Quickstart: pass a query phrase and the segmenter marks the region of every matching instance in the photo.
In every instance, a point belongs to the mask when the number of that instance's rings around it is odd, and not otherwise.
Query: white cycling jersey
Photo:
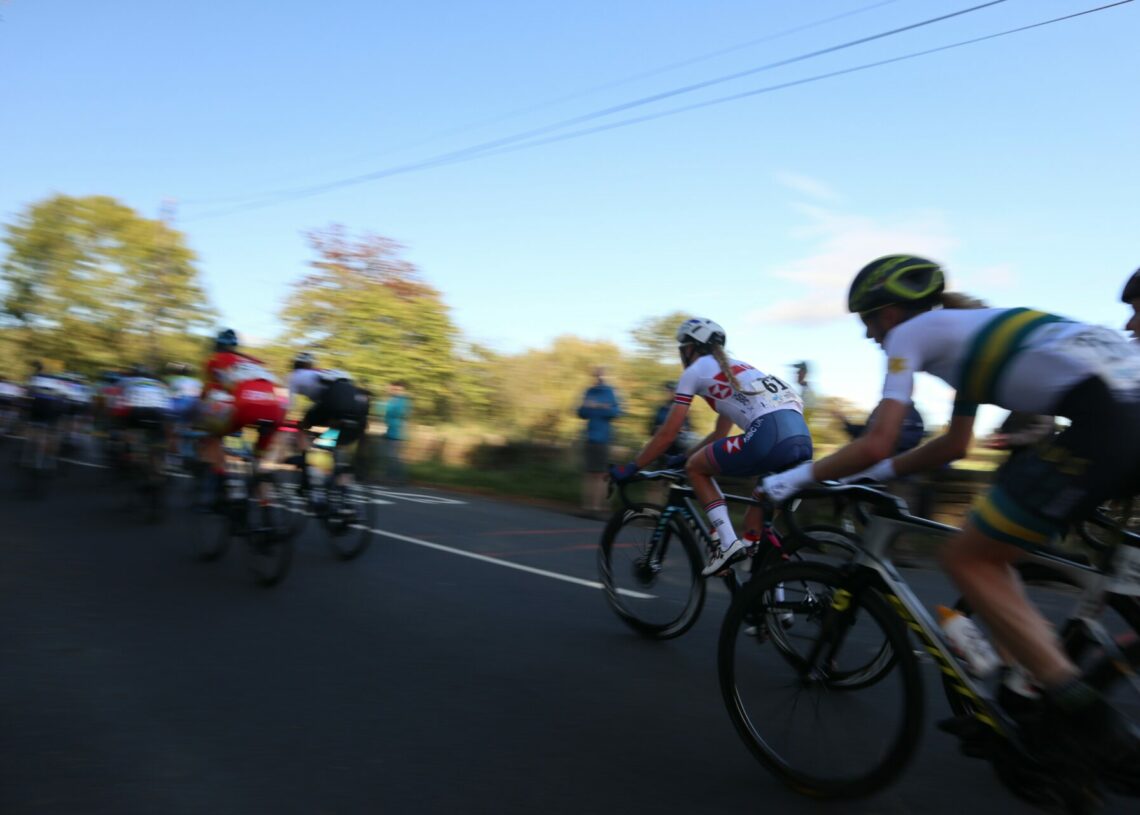
[[[340,380],[352,380],[347,374],[340,370],[317,369],[296,369],[290,377],[288,385],[290,403],[295,395],[300,394],[315,402],[330,383]]]
[[[801,398],[790,386],[775,376],[766,374],[739,360],[728,360],[742,390],[735,391],[713,356],[707,355],[696,359],[681,375],[674,398],[674,404],[689,405],[694,396],[702,396],[713,410],[729,419],[742,430],[747,430],[755,420],[766,414],[783,409],[792,409],[802,413],[803,405]]]
[[[202,392],[202,385],[201,381],[193,377],[181,375],[168,377],[167,383],[174,398],[179,399],[196,399],[200,397]]]
[[[1140,399],[1140,349],[1115,331],[1028,309],[938,309],[920,314],[892,328],[882,343],[888,359],[882,398],[910,403],[915,372],[924,371],[937,376],[957,391],[954,414],[971,415],[979,404],[992,404],[1010,410],[1051,415],[1064,395],[1080,382],[1093,376],[1100,376],[1116,394],[1126,399]]]
[[[168,411],[172,408],[172,400],[169,390],[163,382],[147,377],[134,377],[123,380],[120,401],[121,407],[133,409],[156,409]]]

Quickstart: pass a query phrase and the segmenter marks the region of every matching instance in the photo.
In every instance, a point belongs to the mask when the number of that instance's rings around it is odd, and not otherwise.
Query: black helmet
[[[877,259],[868,264],[858,273],[851,286],[848,298],[848,311],[861,314],[891,304],[913,304],[933,298],[944,290],[945,283],[943,271],[937,263],[921,257],[909,255],[888,255]]]
[[[1128,280],[1123,290],[1121,297],[1122,302],[1129,304],[1134,300],[1140,297],[1140,269],[1137,269]]]
[[[215,340],[215,345],[217,349],[232,348],[238,347],[238,338],[236,332],[232,329],[227,328],[219,332]]]
[[[293,364],[293,369],[309,369],[313,367],[315,360],[314,356],[310,352],[304,351],[299,353],[294,357]]]

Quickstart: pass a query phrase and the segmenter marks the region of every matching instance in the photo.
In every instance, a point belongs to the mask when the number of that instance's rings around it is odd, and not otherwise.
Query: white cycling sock
[[[722,549],[727,549],[737,538],[735,531],[731,523],[727,506],[724,498],[719,498],[705,506],[705,511],[719,540]]]

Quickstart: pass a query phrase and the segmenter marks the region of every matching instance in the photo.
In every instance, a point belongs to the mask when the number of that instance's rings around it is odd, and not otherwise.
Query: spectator
[[[896,480],[891,487],[892,491],[907,504],[911,511],[922,517],[928,517],[933,510],[930,486],[924,474],[917,474]],[[923,440],[925,433],[924,420],[912,401],[908,408],[897,438],[893,455],[898,455],[919,445]],[[839,411],[833,410],[831,415],[843,425],[845,431],[852,440],[861,437],[873,423],[877,406],[862,424],[853,423]]]
[[[803,416],[810,428],[815,410],[818,404],[818,398],[813,388],[808,381],[809,365],[807,361],[799,361],[792,366],[796,373],[796,380],[800,390],[800,394],[803,405]]]
[[[918,446],[921,442],[925,433],[924,420],[912,401],[909,406],[897,439],[893,455],[897,455]],[[852,440],[861,436],[874,421],[875,409],[871,413],[864,424],[851,423],[847,417],[837,410],[832,410],[832,416],[843,425],[845,431]]]
[[[622,413],[615,391],[605,380],[605,369],[597,366],[594,370],[595,382],[584,394],[578,413],[579,418],[586,419],[585,458],[585,471],[582,492],[582,510],[593,517],[605,515],[606,474],[609,458],[609,448],[612,437],[611,422]]]
[[[649,431],[650,436],[655,435],[665,420],[673,406],[675,393],[676,383],[671,381],[663,382],[664,396],[663,401],[655,412]],[[677,436],[661,458],[678,455],[687,451],[689,444],[692,440],[691,436],[692,432],[688,416],[687,415]]]
[[[386,427],[384,435],[386,478],[391,484],[402,485],[408,483],[403,456],[404,445],[408,437],[406,425],[411,412],[411,401],[407,394],[407,383],[401,380],[389,384],[387,400],[383,403],[383,416]]]

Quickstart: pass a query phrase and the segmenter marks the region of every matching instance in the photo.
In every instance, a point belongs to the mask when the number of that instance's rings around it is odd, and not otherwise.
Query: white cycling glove
[[[898,477],[892,459],[888,458],[856,474],[838,479],[841,484],[849,484],[866,481],[888,482]]]
[[[813,462],[808,461],[786,471],[769,476],[763,479],[761,483],[761,491],[775,503],[780,503],[794,495],[802,489],[806,487],[817,483],[812,474]]]

